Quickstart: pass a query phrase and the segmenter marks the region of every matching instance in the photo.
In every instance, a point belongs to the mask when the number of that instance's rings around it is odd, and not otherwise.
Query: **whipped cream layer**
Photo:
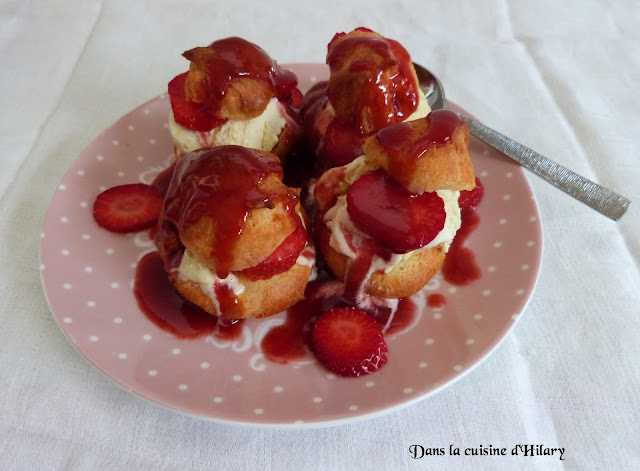
[[[287,113],[277,98],[272,98],[264,111],[260,116],[247,120],[230,120],[208,132],[192,131],[182,126],[176,122],[173,113],[170,113],[169,122],[169,129],[171,136],[181,155],[185,154],[204,147],[212,147],[226,145],[235,145],[267,151],[271,151],[278,144],[280,135],[287,122]]]
[[[191,251],[185,250],[180,263],[177,269],[179,278],[185,281],[191,281],[197,284],[203,293],[204,293],[211,299],[217,315],[221,317],[222,313],[215,289],[217,285],[224,285],[233,292],[234,296],[238,296],[245,292],[245,287],[232,272],[225,279],[221,279],[210,269],[196,258]]]
[[[215,308],[217,315],[221,315],[220,305],[214,288],[219,285],[225,285],[236,296],[242,295],[245,291],[245,286],[235,274],[231,273],[224,279],[219,278],[213,270],[199,261],[190,250],[186,249],[183,255],[179,266],[176,269],[181,280],[195,282],[199,287],[211,300]],[[315,278],[316,274],[315,265],[316,254],[313,246],[308,243],[298,256],[296,264],[312,267],[311,279]]]

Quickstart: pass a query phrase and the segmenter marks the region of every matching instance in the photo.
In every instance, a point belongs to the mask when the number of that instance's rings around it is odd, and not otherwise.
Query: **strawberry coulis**
[[[147,254],[138,262],[136,270],[134,292],[138,305],[146,317],[155,325],[178,338],[193,339],[208,335],[212,335],[221,340],[231,340],[239,336],[244,321],[219,318],[212,316],[197,306],[184,299],[171,285],[164,267],[164,263],[158,252],[154,251]]]
[[[361,95],[355,110],[355,119],[350,123],[356,132],[362,134],[364,123],[360,120],[366,107],[371,110],[374,129],[379,129],[404,120],[417,109],[419,96],[417,83],[413,75],[410,56],[406,49],[397,41],[376,35],[362,35],[364,36],[334,37],[328,47],[327,62],[331,73],[339,72],[352,57],[355,51],[368,50],[370,55],[366,58],[359,54],[362,59],[351,62],[348,71],[362,74],[366,76]],[[341,90],[333,88],[331,79],[327,91],[330,102],[336,103]],[[388,73],[380,73],[381,67]]]
[[[217,276],[221,279],[226,278],[231,270],[233,251],[251,209],[266,207],[272,207],[278,202],[283,203],[285,210],[297,218],[294,212],[298,197],[295,193],[281,194],[277,195],[261,190],[260,183],[273,173],[278,179],[282,179],[282,168],[279,162],[241,146],[226,146],[196,151],[183,158],[177,165],[166,195],[164,206],[166,222],[160,230],[176,230],[181,233],[207,216],[216,221],[214,237],[216,243],[211,249],[211,255],[215,262]]]
[[[443,307],[446,303],[446,298],[443,294],[435,293],[430,295],[427,298],[427,304],[429,307],[438,308]]]
[[[345,37],[344,32],[334,36],[328,47],[327,62],[332,73],[341,70],[356,50],[368,50],[369,56],[353,62],[349,65],[349,71],[361,75],[363,79],[362,92],[353,110],[348,116],[337,114],[330,123],[318,123],[319,119],[329,104],[340,103],[344,84],[332,80],[318,83],[305,95],[301,115],[306,132],[313,148],[317,150],[323,146],[326,155],[335,165],[343,165],[363,154],[361,139],[387,126],[404,121],[417,109],[419,100],[418,85],[413,74],[410,55],[402,45],[394,40],[375,35]],[[373,126],[373,130],[365,130],[365,126]],[[371,32],[365,28],[357,28],[361,31]],[[387,73],[379,73],[382,66]]]
[[[333,279],[325,278],[310,282],[305,292],[305,298],[287,311],[284,322],[280,325],[269,330],[261,342],[261,350],[267,359],[276,363],[287,364],[302,360],[311,355],[310,338],[310,332],[316,320],[320,315],[337,306],[352,306],[343,296],[343,284]],[[416,304],[408,297],[400,300],[395,312],[388,310],[371,311],[369,306],[363,310],[371,315],[381,327],[385,328],[385,334],[390,335],[402,330],[412,323],[417,314]]]
[[[445,259],[442,269],[442,273],[445,280],[451,284],[458,286],[465,286],[477,280],[481,277],[481,272],[476,260],[475,253],[469,248],[465,246],[466,241],[476,228],[478,227],[480,220],[479,216],[474,209],[465,209],[461,211],[462,223],[450,248]]]
[[[386,154],[389,161],[388,170],[393,178],[400,182],[406,182],[415,171],[419,158],[433,146],[442,146],[451,141],[454,133],[462,123],[458,115],[451,110],[437,110],[429,113],[427,117],[428,126],[427,131],[414,136],[413,125],[409,122],[399,123],[379,130],[376,134],[376,140]],[[411,141],[411,145],[407,146],[407,141]]]
[[[220,116],[221,105],[233,80],[241,77],[254,79],[262,81],[270,87],[275,97],[284,102],[299,100],[300,93],[297,89],[297,78],[295,74],[285,69],[280,68],[274,60],[260,47],[248,41],[238,37],[231,37],[215,41],[207,47],[213,52],[207,58],[207,77],[205,81],[206,97],[203,103],[198,103],[196,112],[206,114],[209,118],[207,125],[203,125],[201,121],[190,123],[184,120],[181,124],[194,131],[206,132],[224,123],[225,119]],[[181,101],[186,99],[184,90],[189,71],[175,77],[169,84],[169,95]]]

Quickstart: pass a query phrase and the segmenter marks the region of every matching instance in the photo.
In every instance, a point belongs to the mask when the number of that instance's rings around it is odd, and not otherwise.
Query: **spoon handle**
[[[616,221],[624,215],[631,201],[626,198],[583,177],[519,143],[471,118],[461,115],[462,119],[468,124],[471,134],[502,153],[516,161],[526,168],[566,193],[611,219]]]

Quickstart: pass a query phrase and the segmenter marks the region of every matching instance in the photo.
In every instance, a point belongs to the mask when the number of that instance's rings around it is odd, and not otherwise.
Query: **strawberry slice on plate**
[[[100,226],[112,232],[134,232],[149,228],[156,224],[160,213],[164,198],[161,192],[152,186],[140,183],[115,186],[99,194],[94,203],[93,214],[96,221]]]
[[[339,375],[347,377],[354,377],[372,373],[380,369],[387,361],[387,346],[380,325],[369,315],[363,311],[352,307],[335,307],[320,316],[313,327],[310,340],[312,349],[318,361],[330,370]]]
[[[362,230],[396,253],[405,253],[423,247],[433,240],[444,227],[446,216],[443,200],[434,192],[427,192],[420,194],[411,193],[382,170],[374,170],[366,173],[353,183],[347,192],[347,210],[354,223]]]

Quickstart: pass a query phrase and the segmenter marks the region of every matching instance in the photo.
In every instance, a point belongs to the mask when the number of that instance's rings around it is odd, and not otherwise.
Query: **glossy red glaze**
[[[343,165],[342,167],[334,167],[325,172],[317,181],[314,187],[314,191],[313,195],[320,211],[325,212],[335,205],[340,193],[340,187],[345,178],[346,173],[346,169]]]
[[[476,211],[472,209],[465,209],[461,211],[462,224],[446,256],[442,269],[442,273],[445,280],[453,285],[462,286],[467,285],[477,280],[481,277],[481,272],[476,260],[474,252],[470,249],[464,246],[466,240],[479,225],[480,219]]]
[[[206,142],[207,132],[225,123],[227,119],[218,115],[217,111],[213,112],[204,104],[196,103],[187,99],[185,92],[186,83],[189,72],[185,72],[173,78],[168,85],[168,93],[175,121],[180,125],[187,129],[200,132],[201,139]]]
[[[164,205],[165,215],[165,222],[171,223],[179,233],[207,216],[215,220],[214,235],[215,244],[211,248],[211,255],[215,262],[217,276],[222,279],[226,278],[230,270],[233,254],[233,249],[242,231],[246,219],[251,208],[272,207],[277,202],[282,202],[286,210],[292,212],[298,200],[298,196],[294,193],[279,195],[269,193],[260,189],[260,183],[271,174],[282,177],[282,170],[280,163],[268,157],[259,155],[252,150],[238,146],[226,146],[210,149],[205,149],[188,154],[177,165],[166,196]],[[161,230],[171,230],[164,226]],[[299,217],[293,213],[291,217]]]
[[[134,292],[138,305],[146,317],[157,326],[163,330],[179,338],[192,339],[207,335],[214,335],[219,338],[232,339],[239,335],[242,322],[228,323],[210,315],[200,308],[185,300],[171,285],[164,267],[163,261],[158,252],[150,252],[139,261],[136,270]]]
[[[352,124],[357,132],[362,136],[364,124],[362,120],[365,108],[370,111],[369,116],[375,130],[404,120],[417,109],[418,101],[418,85],[413,73],[410,55],[402,45],[396,41],[377,35],[336,37],[328,46],[327,63],[332,74],[341,70],[350,61],[349,70],[353,72],[361,72],[364,78],[360,96],[355,111],[355,120]],[[342,90],[333,88],[331,79],[327,91],[330,102],[335,103]],[[354,54],[358,55],[362,59],[352,61]],[[363,50],[367,50],[367,55],[363,54]]]
[[[403,298],[399,300],[398,306],[385,332],[385,335],[390,335],[406,329],[415,319],[417,314],[417,307],[414,301],[410,298]]]
[[[358,82],[359,92],[357,97],[352,96],[353,90],[345,86],[345,82],[333,77],[327,82],[316,84],[306,95],[302,110],[302,119],[314,151],[323,150],[328,159],[336,165],[343,165],[362,155],[362,138],[382,128],[407,119],[417,108],[419,99],[418,84],[413,71],[409,54],[398,42],[375,34],[360,36],[349,36],[344,33],[337,33],[328,45],[327,63],[332,74],[339,73],[348,64],[348,72],[354,73],[360,78]],[[338,103],[355,100],[353,108],[348,114],[342,115]],[[336,116],[323,114],[330,103],[336,111]],[[365,28],[357,28],[357,31],[373,33]],[[331,118],[331,122],[321,122],[326,118]],[[361,59],[353,61],[354,54]]]
[[[442,146],[453,140],[453,134],[462,122],[456,113],[449,110],[437,110],[431,112],[426,118],[428,125],[427,131],[420,134],[416,132],[415,123],[406,122],[393,125],[380,130],[376,134],[376,140],[387,156],[389,172],[393,178],[402,183],[409,181],[416,168],[419,159],[433,146]]]
[[[161,195],[166,195],[167,190],[175,168],[175,162],[167,168],[160,172],[154,179],[150,185],[155,188],[163,194]],[[155,240],[155,236],[158,229],[158,225],[154,225],[149,231],[149,240]]]
[[[297,85],[297,77],[290,71],[280,68],[262,48],[248,41],[238,37],[231,37],[215,41],[207,47],[213,52],[207,58],[206,101],[197,105],[198,110],[206,114],[212,119],[209,126],[186,126],[190,129],[198,131],[208,131],[225,121],[219,115],[221,104],[233,80],[242,77],[260,80],[268,84],[271,88],[274,96],[283,101],[300,101],[299,93],[294,93]],[[171,96],[184,96],[184,77],[169,90]]]
[[[372,263],[378,252],[379,247],[374,243],[368,244],[366,239],[361,246],[356,248],[356,257],[348,262],[345,274],[344,285],[345,283],[344,294],[345,299],[356,306],[362,298],[366,289],[366,285],[369,280]]]

